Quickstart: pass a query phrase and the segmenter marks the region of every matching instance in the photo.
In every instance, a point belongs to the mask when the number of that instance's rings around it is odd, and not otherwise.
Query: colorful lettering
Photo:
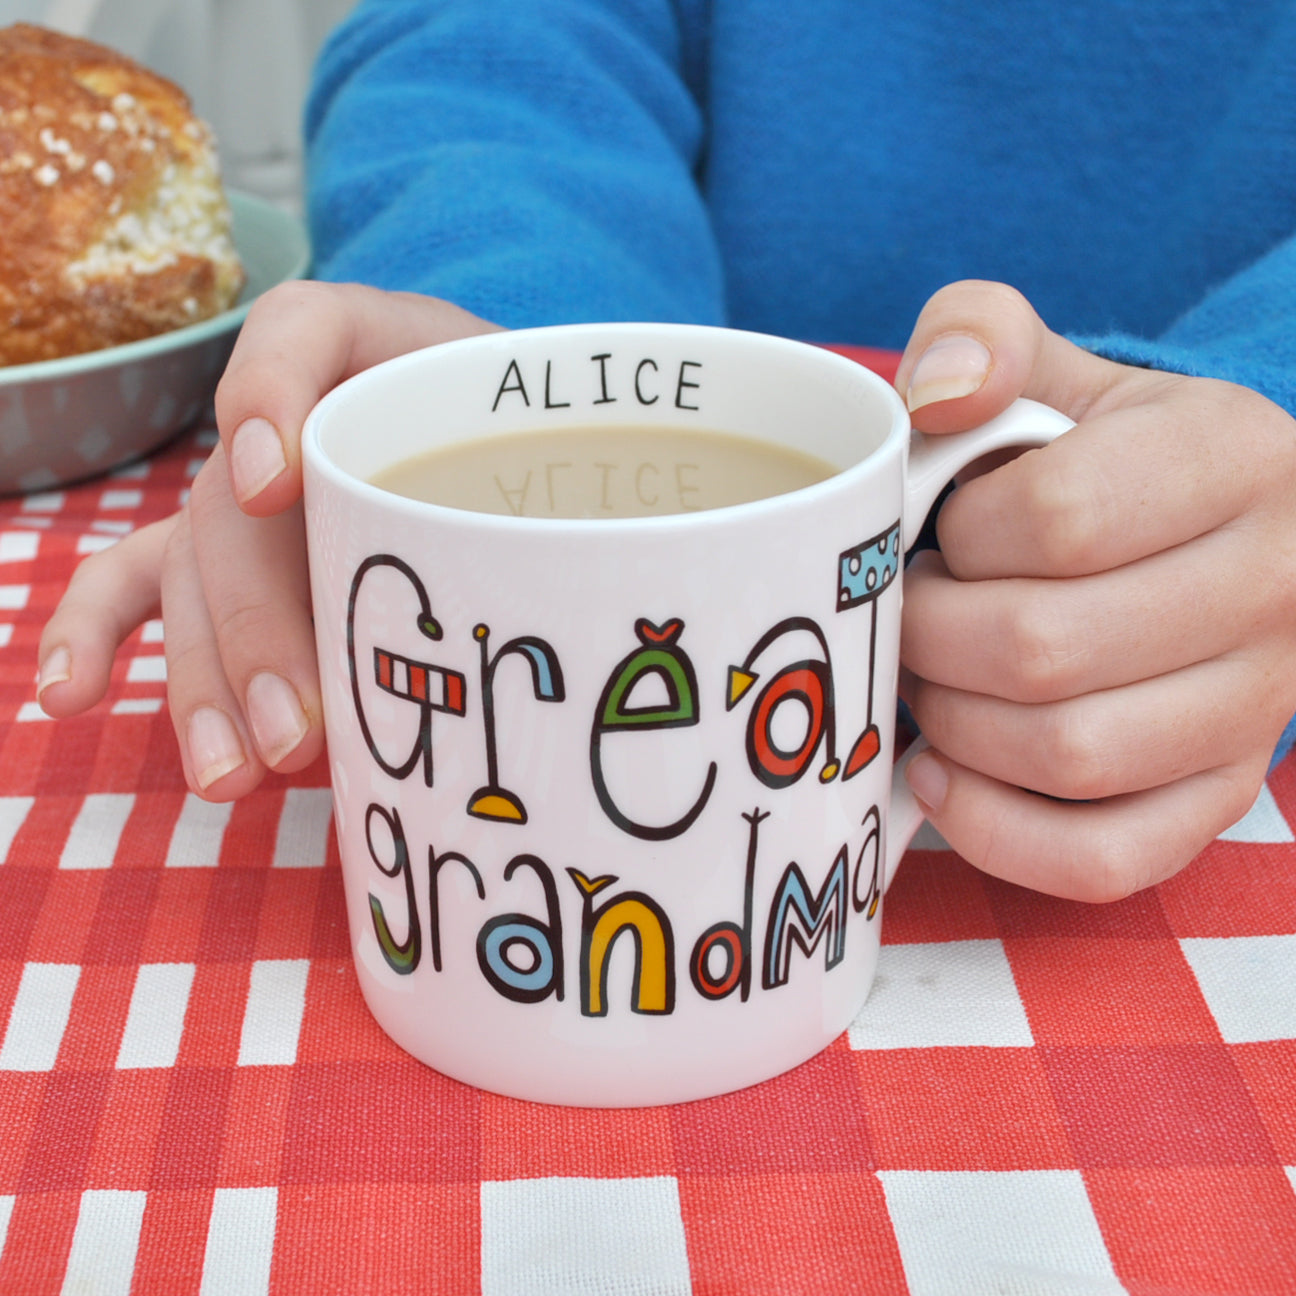
[[[808,979],[832,970],[845,960],[847,921],[874,922],[880,911],[885,870],[883,813],[875,803],[840,845],[816,891],[799,862],[783,853],[763,872],[759,902],[756,897],[758,846],[768,809],[742,813],[748,835],[740,901],[689,919],[689,937],[715,916],[680,957],[696,995],[710,1003],[788,984],[796,950]],[[895,526],[837,556],[837,610],[870,607],[867,724],[843,763],[837,756],[834,666],[822,624],[808,616],[789,616],[762,633],[742,662],[728,667],[725,711],[748,705],[748,716],[714,727],[733,735],[742,727],[748,768],[761,784],[776,791],[801,783],[813,768],[820,783],[853,777],[880,753],[881,738],[873,717],[879,596],[897,582],[900,568],[899,528]],[[424,584],[409,563],[388,553],[366,558],[353,575],[347,611],[347,638],[352,695],[360,730],[377,766],[391,778],[406,779],[420,766],[428,789],[433,785],[433,714],[467,715],[468,676],[423,655],[417,636],[437,644],[445,638]],[[657,623],[641,617],[634,622],[634,645],[607,674],[590,718],[589,775],[600,809],[618,829],[648,843],[676,838],[695,824],[717,787],[718,761],[701,754],[673,804],[645,804],[631,777],[639,767],[632,760],[610,784],[604,769],[626,753],[671,759],[671,752],[635,752],[635,733],[700,725],[701,698],[695,666],[681,642],[685,624],[679,616]],[[578,1012],[587,1018],[610,1015],[610,994],[636,1015],[670,1015],[676,1004],[676,941],[668,912],[646,889],[629,889],[615,876],[566,868],[581,897]],[[374,883],[366,899],[373,933],[387,967],[402,977],[422,966],[426,946],[434,973],[443,971],[442,874],[452,865],[467,872],[452,893],[487,901],[485,874],[462,852],[426,847],[427,881],[417,880],[400,812],[375,803],[367,807],[363,830],[370,859],[386,883]],[[512,783],[519,763],[507,708],[567,701],[567,681],[554,646],[536,635],[520,634],[495,647],[487,623],[472,627],[478,676],[485,758],[484,783],[461,804],[469,817],[522,826],[529,822],[528,807]],[[576,941],[564,951],[564,926],[555,871],[535,854],[515,853],[501,871],[504,886],[529,872],[543,897],[528,908],[493,902],[476,928],[475,955],[480,974],[497,994],[520,1005],[563,999]],[[404,633],[369,634],[357,663],[357,618],[377,600],[386,605],[385,625],[407,605]],[[634,372],[634,397],[647,401],[640,380],[668,395],[673,377],[645,359]],[[616,399],[618,371],[608,355],[594,355],[600,403]],[[510,392],[530,403],[517,363],[512,361],[496,394],[496,405]],[[646,500],[664,487],[656,467],[642,464],[633,487]],[[515,658],[526,663],[531,692],[520,676],[507,678],[508,692],[498,692],[500,665]],[[546,363],[543,400],[552,409],[568,405],[554,395],[552,366]],[[699,385],[686,377],[695,363],[682,363],[675,398]],[[642,863],[650,870],[659,853],[648,849]],[[371,726],[366,706],[386,723]],[[494,863],[490,885],[501,886]]]
[[[839,585],[837,607],[839,612],[873,601],[893,582],[899,570],[900,560],[900,523],[896,522],[883,532],[839,555]]]
[[[849,751],[843,772],[843,781],[851,778],[870,764],[880,751],[882,737],[873,717],[873,701],[876,655],[877,619],[877,599],[894,581],[900,569],[900,525],[898,521],[881,533],[839,555],[837,612],[843,612],[867,602],[871,612],[866,719],[864,728]]]
[[[520,867],[530,868],[540,880],[546,898],[547,922],[519,913],[507,913],[491,919],[480,930],[477,940],[478,963],[488,982],[502,995],[516,1002],[536,1003],[551,995],[561,1001],[564,996],[561,916],[556,886],[552,873],[544,862],[534,855],[518,855],[504,869],[504,882],[509,882]],[[521,949],[528,961],[528,966],[519,966],[515,955]]]
[[[439,892],[439,878],[442,869],[449,863],[457,863],[466,869],[472,879],[479,899],[485,900],[486,896],[484,885],[479,871],[465,855],[456,851],[447,851],[438,856],[430,846],[428,850],[429,874],[429,917],[430,939],[433,967],[438,972],[442,970],[441,934]]]
[[[543,702],[562,702],[566,696],[561,667],[555,652],[548,643],[534,636],[517,637],[504,644],[492,658],[488,649],[489,627],[479,623],[472,631],[480,646],[480,685],[487,765],[487,783],[472,794],[467,807],[467,814],[480,818],[522,824],[527,823],[527,812],[519,795],[499,783],[494,696],[494,677],[501,660],[511,655],[522,657],[530,668],[534,697]]]
[[[872,922],[877,914],[883,891],[882,865],[883,861],[881,820],[878,806],[870,806],[862,822],[867,830],[857,855],[852,888],[852,906],[857,913],[864,913],[866,921]],[[859,892],[860,881],[867,866],[869,871],[869,887],[861,898]]]
[[[700,936],[694,946],[689,965],[690,977],[696,991],[705,998],[719,1000],[740,989],[740,1001],[747,1002],[751,986],[751,936],[753,901],[753,888],[759,824],[770,815],[757,809],[743,815],[749,826],[747,854],[744,875],[742,922],[723,921],[715,923]],[[718,951],[724,962],[720,971],[715,970],[713,959]]]
[[[832,669],[827,640],[818,624],[808,617],[792,617],[778,623],[761,637],[740,666],[729,666],[726,708],[732,711],[761,677],[754,668],[758,659],[780,638],[795,633],[809,633],[822,649],[823,658],[796,661],[778,671],[761,689],[749,717],[746,735],[746,748],[749,766],[757,778],[769,788],[784,788],[801,780],[821,743],[825,744],[825,761],[819,772],[820,782],[830,782],[837,774],[840,766],[835,753],[835,708]],[[774,736],[776,714],[788,704],[804,709],[806,722],[802,736],[794,748],[781,748]]]
[[[595,906],[593,897],[618,880],[612,874],[591,879],[570,867],[567,871],[582,893],[583,905],[580,966],[581,1010],[584,1016],[606,1016],[608,1011],[607,992],[608,971],[613,944],[628,933],[634,945],[634,967],[630,1007],[635,1013],[661,1015],[673,1012],[675,994],[674,945],[670,922],[663,910],[649,895],[635,891],[621,893]]]
[[[844,844],[819,892],[812,896],[806,878],[795,861],[789,863],[776,889],[771,906],[766,934],[762,978],[764,988],[771,989],[786,983],[789,977],[792,947],[796,945],[808,958],[822,939],[825,946],[825,967],[828,971],[841,962],[845,952],[845,928],[848,910],[847,893],[848,852]]]
[[[374,652],[374,678],[380,689],[397,697],[426,705],[429,709],[462,716],[465,711],[464,694],[465,680],[462,674],[415,660],[375,647]]]
[[[685,623],[676,618],[659,627],[641,617],[634,625],[640,645],[614,666],[596,706],[590,741],[591,773],[599,803],[611,821],[628,834],[647,840],[665,840],[684,833],[698,817],[711,794],[718,772],[716,763],[711,761],[701,790],[691,807],[680,817],[664,825],[649,825],[634,821],[615,804],[603,773],[601,744],[604,734],[620,730],[651,730],[697,725],[700,713],[696,675],[689,656],[676,645]],[[649,676],[657,676],[666,687],[666,702],[638,706],[631,701],[635,690]]]
[[[406,779],[422,757],[425,785],[433,786],[432,712],[464,716],[466,683],[463,674],[375,647],[373,655],[373,680],[382,691],[417,705],[421,711],[416,737],[408,756],[390,762],[378,748],[367,719],[356,656],[356,607],[364,580],[374,570],[384,568],[396,571],[408,582],[418,604],[416,627],[424,637],[439,642],[443,632],[433,616],[426,588],[410,565],[393,555],[381,554],[368,557],[356,571],[349,593],[347,619],[348,662],[354,707],[366,745],[378,766],[395,779]]]
[[[382,902],[371,892],[368,898],[375,935],[386,962],[398,975],[409,975],[418,967],[421,957],[421,931],[417,902],[408,849],[399,813],[394,808],[390,812],[377,804],[369,804],[365,817],[365,838],[371,861],[388,878],[402,877],[404,883],[406,912],[405,920],[406,938],[398,942],[392,931]],[[391,865],[384,864],[374,842],[372,827],[375,815],[386,824],[392,842],[393,858]]]

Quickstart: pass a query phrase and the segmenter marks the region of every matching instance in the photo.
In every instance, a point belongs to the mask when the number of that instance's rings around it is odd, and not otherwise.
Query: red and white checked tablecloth
[[[55,724],[32,700],[37,634],[79,556],[174,508],[213,437],[210,428],[187,435],[145,464],[70,490],[0,504],[0,1293],[313,1293],[668,1294],[859,1293],[1185,1296],[1296,1293],[1296,757],[1279,766],[1250,815],[1173,881],[1106,908],[1055,901],[980,876],[929,835],[919,837],[887,899],[880,977],[857,1024],[824,1053],[784,1077],[727,1098],[643,1111],[564,1110],[493,1097],[445,1079],[398,1051],[368,1017],[352,973],[323,763],[233,805],[208,805],[185,792],[165,704],[161,627],[147,625],[120,656],[109,699],[86,718]]]

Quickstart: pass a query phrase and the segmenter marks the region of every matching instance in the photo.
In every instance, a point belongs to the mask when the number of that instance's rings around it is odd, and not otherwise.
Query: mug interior
[[[705,326],[606,324],[558,326],[489,334],[436,345],[373,367],[340,385],[317,406],[306,425],[306,454],[318,453],[345,476],[364,481],[417,454],[479,438],[560,427],[570,429],[626,424],[700,428],[800,450],[832,465],[839,473],[866,460],[890,439],[908,433],[903,404],[887,382],[855,362],[821,348],[768,335]]]

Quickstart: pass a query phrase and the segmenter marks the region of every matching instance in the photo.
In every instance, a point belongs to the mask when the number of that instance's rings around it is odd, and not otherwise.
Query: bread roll
[[[43,361],[134,341],[208,318],[233,304],[245,279],[230,233],[230,212],[221,184],[213,136],[179,87],[107,48],[24,23],[0,29],[0,365]]]

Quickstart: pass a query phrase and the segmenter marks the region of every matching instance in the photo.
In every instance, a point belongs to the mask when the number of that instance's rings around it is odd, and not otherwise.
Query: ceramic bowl
[[[295,216],[263,200],[230,191],[234,238],[247,273],[247,282],[235,307],[205,321],[137,342],[47,362],[0,368],[0,494],[51,489],[99,474],[148,453],[193,423],[210,404],[216,384],[253,299],[274,285],[306,274],[310,250],[304,228]]]

